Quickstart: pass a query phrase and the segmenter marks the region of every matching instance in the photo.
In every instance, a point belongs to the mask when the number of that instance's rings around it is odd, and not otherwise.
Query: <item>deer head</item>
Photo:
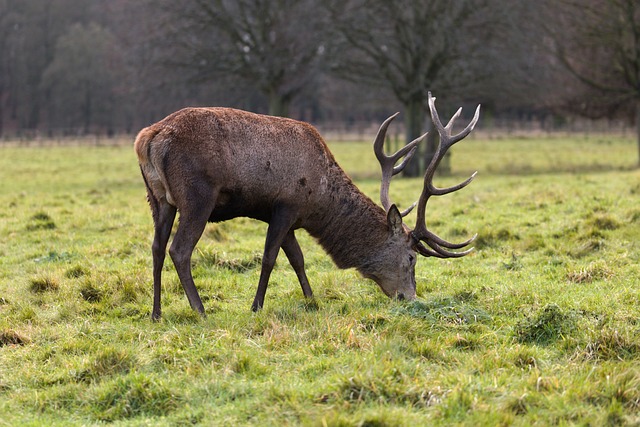
[[[439,196],[451,193],[467,186],[476,176],[477,171],[460,184],[447,188],[438,188],[433,185],[433,180],[436,169],[449,148],[470,134],[479,119],[480,106],[477,107],[473,119],[463,130],[456,135],[452,135],[452,129],[456,119],[460,116],[462,109],[458,109],[446,126],[443,126],[435,106],[435,98],[428,92],[428,101],[430,112],[435,129],[439,135],[439,144],[425,172],[423,189],[418,201],[401,213],[389,198],[389,188],[392,177],[402,171],[415,152],[419,143],[426,137],[426,133],[408,144],[392,155],[386,155],[383,149],[386,133],[390,123],[399,113],[393,115],[383,122],[374,141],[374,152],[381,166],[382,174],[380,193],[381,204],[387,213],[387,219],[389,230],[388,240],[384,247],[384,257],[386,262],[379,263],[375,272],[363,274],[375,281],[388,296],[396,296],[400,299],[414,299],[416,294],[415,272],[416,254],[428,257],[448,258],[464,256],[472,252],[473,248],[460,251],[454,251],[466,247],[476,239],[476,235],[461,243],[453,243],[446,241],[427,229],[426,222],[426,206],[430,196]],[[417,219],[413,231],[403,223],[402,218],[412,211],[417,205]],[[402,159],[401,164],[396,165]]]

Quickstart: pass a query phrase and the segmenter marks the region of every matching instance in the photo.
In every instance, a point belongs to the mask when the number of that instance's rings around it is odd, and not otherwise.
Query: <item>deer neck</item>
[[[310,234],[315,237],[323,248],[332,258],[339,268],[355,268],[362,272],[371,263],[372,255],[386,240],[388,236],[388,229],[385,212],[354,185],[348,177],[344,176],[342,180],[342,185],[337,185],[322,198],[318,202],[317,208],[318,216],[305,227]]]

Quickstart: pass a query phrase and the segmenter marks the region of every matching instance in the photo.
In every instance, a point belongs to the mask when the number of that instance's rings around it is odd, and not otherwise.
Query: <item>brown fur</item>
[[[263,261],[263,270],[253,308],[258,310],[262,305],[272,261],[282,245],[297,273],[306,296],[311,296],[311,290],[306,281],[302,255],[292,230],[303,228],[316,238],[340,268],[355,267],[364,275],[377,281],[388,295],[394,291],[376,280],[387,267],[382,261],[389,250],[388,242],[392,236],[386,212],[361,192],[338,165],[318,132],[308,124],[284,118],[265,116],[227,108],[188,108],[176,112],[139,132],[134,144],[147,189],[156,228],[154,243],[154,307],[154,318],[160,317],[159,294],[159,276],[170,229],[176,209],[182,216],[170,252],[193,308],[203,311],[202,305],[186,265],[207,221],[220,221],[243,216],[270,223]],[[406,231],[400,238],[406,246],[411,244]]]

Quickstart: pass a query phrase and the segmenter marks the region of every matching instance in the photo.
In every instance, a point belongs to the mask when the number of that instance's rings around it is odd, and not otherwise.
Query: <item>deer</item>
[[[424,185],[418,200],[402,213],[389,198],[391,178],[401,172],[412,157],[426,133],[389,155],[384,152],[386,132],[396,113],[381,123],[372,148],[382,170],[380,193],[381,207],[360,191],[339,165],[318,131],[311,124],[286,118],[262,115],[230,108],[216,107],[184,108],[141,130],[134,143],[153,218],[154,232],[152,247],[153,269],[153,320],[161,319],[161,276],[168,243],[177,211],[180,218],[169,252],[179,279],[192,309],[205,316],[205,310],[191,274],[192,253],[208,222],[219,222],[238,217],[248,217],[268,223],[257,290],[251,308],[255,312],[263,307],[270,276],[281,248],[284,252],[299,281],[304,297],[312,299],[313,293],[306,275],[303,253],[294,232],[301,227],[315,238],[340,269],[354,268],[364,277],[373,280],[388,297],[407,300],[416,299],[415,267],[418,254],[425,257],[456,258],[469,254],[474,248],[467,248],[477,235],[461,243],[448,242],[426,228],[426,206],[430,197],[448,194],[467,186],[476,177],[477,171],[463,182],[448,188],[434,187],[433,180],[438,165],[450,147],[471,133],[479,119],[480,105],[476,108],[472,121],[461,131],[452,135],[453,124],[463,111],[460,107],[444,127],[435,106],[435,98],[428,92],[428,104],[434,127],[440,136],[437,148],[424,174]],[[403,218],[417,206],[416,226],[412,229],[403,223]]]

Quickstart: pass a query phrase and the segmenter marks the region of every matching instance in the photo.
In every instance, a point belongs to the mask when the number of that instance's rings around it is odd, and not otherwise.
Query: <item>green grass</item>
[[[477,168],[478,179],[463,191],[429,202],[428,227],[449,239],[462,240],[478,232],[477,252],[457,260],[421,259],[416,267],[419,300],[409,303],[391,302],[373,284],[349,270],[339,271],[308,234],[298,232],[316,300],[304,302],[296,276],[282,255],[274,271],[263,311],[254,315],[250,309],[259,274],[266,225],[242,218],[208,227],[194,254],[193,273],[209,316],[203,320],[190,309],[169,259],[164,268],[163,321],[151,323],[151,256],[152,222],[132,147],[86,147],[0,148],[0,425],[80,425],[108,423],[119,425],[450,425],[638,425],[640,415],[640,172],[633,169],[637,148],[631,140],[603,138],[468,140],[457,146],[451,160],[455,176],[437,179],[439,185],[452,184]],[[336,157],[363,190],[377,200],[377,168],[369,143],[331,144]],[[391,197],[404,207],[419,195],[421,179],[395,179]]]

